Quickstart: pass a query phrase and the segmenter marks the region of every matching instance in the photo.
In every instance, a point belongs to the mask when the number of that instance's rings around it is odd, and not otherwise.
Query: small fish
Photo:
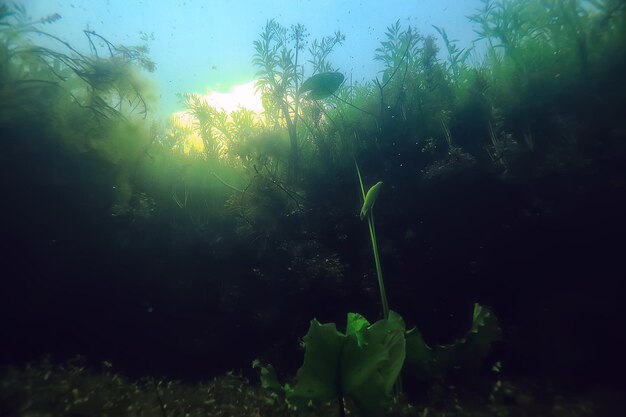
[[[326,98],[333,94],[339,87],[344,80],[344,75],[338,72],[324,72],[322,73],[316,74],[304,81],[299,90],[300,94],[306,93],[306,98],[313,100],[318,100]]]

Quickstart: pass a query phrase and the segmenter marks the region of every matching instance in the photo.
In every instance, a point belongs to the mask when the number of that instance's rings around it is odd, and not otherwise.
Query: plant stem
[[[345,104],[353,108],[366,114],[369,114],[375,118],[379,117],[377,115],[361,108],[347,101],[333,93],[332,96]]]
[[[378,251],[376,235],[374,224],[373,208],[368,215],[368,222],[371,242],[373,250],[379,288],[383,312],[383,317],[388,320],[389,317],[389,308],[383,278],[381,265]]]
[[[370,234],[370,238],[374,257],[382,306],[384,319],[389,319],[389,307],[384,284],[380,259],[378,250],[376,234],[373,213],[373,207],[369,212],[367,217]],[[358,177],[363,199],[365,202],[366,194],[362,179],[361,173],[355,158],[353,157]],[[399,397],[402,391],[402,386],[401,375],[398,375],[398,377],[394,384],[394,391],[396,399]],[[340,417],[344,417],[343,413]]]
[[[163,416],[164,417],[168,417],[167,414],[165,407],[163,403],[160,395],[158,389],[158,385],[153,379],[153,386],[155,391],[156,397],[158,401],[161,412]]]
[[[373,214],[373,208],[367,216],[370,235],[374,257],[380,294],[384,318],[388,320],[389,314],[389,308],[383,278],[381,265],[378,250]],[[363,199],[365,201],[366,196],[361,174],[355,158],[354,161],[358,177]]]

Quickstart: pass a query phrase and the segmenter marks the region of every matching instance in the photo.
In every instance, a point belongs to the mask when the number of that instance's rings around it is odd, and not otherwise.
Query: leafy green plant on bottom
[[[442,378],[455,367],[478,369],[491,350],[491,345],[495,342],[501,340],[501,330],[496,316],[488,308],[475,303],[473,311],[472,326],[465,336],[451,344],[431,347],[425,341],[420,331],[415,327],[406,332],[406,357],[405,370],[418,380],[427,381],[437,378]]]
[[[275,396],[284,395],[289,405],[297,411],[320,407],[332,401],[337,401],[340,417],[345,416],[345,399],[351,399],[360,415],[367,417],[382,416],[392,403],[394,387],[398,388],[399,377],[404,365],[419,379],[430,379],[443,376],[454,366],[480,366],[495,341],[501,337],[498,321],[488,308],[475,304],[472,327],[465,337],[450,345],[431,348],[416,327],[407,332],[403,318],[388,307],[377,246],[373,215],[373,208],[382,187],[382,182],[377,182],[366,194],[358,164],[354,161],[364,202],[360,214],[361,221],[367,217],[377,274],[384,318],[371,324],[359,313],[348,313],[345,333],[338,331],[335,323],[322,324],[315,319],[311,321],[308,332],[303,339],[305,350],[304,363],[297,373],[295,387],[279,384],[274,367],[261,365],[257,360],[252,366],[260,369],[262,387]]]
[[[389,314],[389,309],[383,277],[380,259],[378,251],[376,234],[373,213],[373,209],[383,184],[383,182],[379,181],[366,192],[363,183],[359,167],[355,159],[355,165],[363,200],[363,204],[360,213],[360,219],[363,220],[367,218],[373,255],[375,263],[381,302],[383,313],[383,317],[387,318]]]
[[[427,380],[444,376],[449,370],[458,365],[475,368],[480,366],[490,350],[492,343],[501,339],[501,332],[497,318],[489,309],[476,303],[474,306],[472,327],[464,337],[449,345],[432,347],[427,344],[418,328],[414,327],[406,333],[406,364],[412,374],[419,379]],[[363,183],[359,167],[355,159],[355,165],[362,195],[364,202],[360,214],[361,221],[367,218],[378,281],[382,307],[384,318],[389,317],[390,312],[384,284],[380,259],[378,250],[373,213],[373,207],[379,195],[383,183],[379,181],[366,192]]]
[[[475,303],[472,327],[464,337],[448,345],[431,347],[425,341],[420,331],[415,327],[407,331],[402,317],[393,311],[389,311],[389,317],[370,324],[361,314],[349,313],[345,333],[338,331],[335,323],[323,324],[316,320],[312,320],[307,334],[302,338],[305,351],[303,366],[297,372],[295,386],[281,385],[272,365],[262,366],[257,359],[252,366],[259,369],[262,387],[274,397],[284,397],[292,409],[303,411],[319,408],[333,401],[337,401],[340,417],[345,415],[344,400],[349,399],[356,407],[359,414],[366,417],[383,415],[392,403],[394,387],[402,371],[406,371],[419,380],[428,381],[443,377],[454,368],[478,368],[490,351],[492,344],[502,338],[497,318],[488,308]]]
[[[301,104],[300,87],[305,86],[304,94],[318,96],[317,90],[329,81],[307,86],[302,82],[304,69],[302,61],[309,34],[304,25],[300,24],[293,25],[288,29],[280,24],[274,19],[270,19],[266,24],[258,40],[253,43],[255,51],[253,63],[258,68],[256,88],[261,94],[266,116],[270,125],[286,127],[289,137],[289,151],[287,169],[287,183],[292,186],[300,180],[301,139],[298,133],[298,124],[301,119],[299,108]],[[345,36],[337,30],[332,36],[328,36],[319,41],[315,40],[308,50],[315,73],[334,74],[341,77],[334,89],[322,88],[325,90],[318,98],[332,94],[343,80],[343,75],[335,73],[326,59],[334,47],[343,43]]]
[[[308,333],[302,338],[305,348],[304,363],[297,373],[297,383],[292,387],[286,385],[282,388],[291,407],[300,411],[320,407],[329,402],[337,401],[340,415],[345,416],[344,399],[350,399],[363,416],[380,416],[388,407],[393,398],[393,387],[399,375],[405,359],[405,325],[401,316],[390,310],[389,318],[380,320],[371,324],[361,315],[349,312],[345,334],[338,331],[335,323],[322,324],[315,319],[311,321]],[[260,367],[256,361],[255,366],[261,368],[261,381],[264,388],[277,391],[280,386],[272,367]]]

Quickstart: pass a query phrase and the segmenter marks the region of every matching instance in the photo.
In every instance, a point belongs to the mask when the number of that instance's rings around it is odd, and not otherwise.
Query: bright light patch
[[[255,82],[254,80],[247,83],[234,86],[228,93],[221,93],[212,91],[204,95],[197,96],[211,107],[230,116],[230,114],[239,110],[244,109],[250,111],[256,115],[256,121],[261,120],[261,115],[264,110],[262,105],[261,96],[255,90]],[[179,146],[185,154],[204,151],[204,144],[197,129],[198,123],[194,115],[186,111],[173,113],[170,119],[174,130],[178,131],[178,137],[177,142]],[[221,153],[227,149],[228,145],[223,137],[223,133],[218,130],[213,132],[212,140],[219,142]]]
[[[229,93],[210,92],[203,96],[209,105],[218,109],[220,109],[227,113],[233,112],[241,108],[245,108],[259,114],[263,113],[263,108],[260,95],[255,90],[255,81],[251,81],[247,83],[234,86]]]
[[[202,152],[204,148],[204,145],[201,138],[194,130],[195,119],[191,114],[184,112],[177,112],[171,115],[171,124],[181,133],[178,139],[178,144],[182,149],[183,153],[188,154],[198,152]]]

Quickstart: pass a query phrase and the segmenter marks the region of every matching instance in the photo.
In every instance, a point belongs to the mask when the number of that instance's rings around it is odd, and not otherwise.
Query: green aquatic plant
[[[572,164],[582,149],[578,140],[584,137],[593,137],[597,140],[598,119],[607,114],[613,114],[613,108],[620,107],[622,100],[609,104],[622,93],[613,87],[615,74],[623,72],[623,55],[626,21],[626,6],[623,1],[607,0],[594,1],[588,0],[483,0],[480,8],[470,19],[475,25],[479,40],[487,44],[486,56],[481,69],[474,72],[485,82],[477,98],[481,103],[470,104],[466,99],[473,88],[469,82],[466,89],[457,84],[458,103],[456,113],[457,125],[465,130],[455,129],[462,135],[466,135],[466,146],[473,144],[468,138],[479,136],[483,138],[482,157],[489,156],[484,160],[511,175],[529,175],[528,164],[552,166],[564,165],[568,159]],[[469,113],[476,113],[481,107],[480,125],[470,134],[472,122],[468,120]],[[614,93],[597,95],[600,90]],[[621,68],[613,74],[611,68]],[[612,87],[601,87],[605,82]]]
[[[354,404],[360,416],[371,417],[381,416],[388,410],[395,394],[401,391],[400,373],[405,365],[409,366],[414,375],[421,379],[432,379],[442,376],[453,366],[464,366],[468,364],[480,364],[494,342],[500,338],[500,331],[497,320],[489,310],[476,304],[474,308],[473,325],[466,336],[453,344],[432,348],[427,344],[418,329],[414,328],[407,332],[404,321],[400,315],[389,309],[384,284],[374,225],[373,209],[383,184],[380,180],[366,192],[358,165],[355,159],[355,165],[364,202],[360,214],[361,220],[367,218],[376,267],[384,318],[372,324],[358,313],[348,313],[346,332],[339,332],[335,323],[322,324],[316,320],[312,320],[302,343],[305,349],[303,364],[297,372],[295,386],[280,385],[274,367],[260,365],[259,361],[253,362],[253,367],[259,369],[262,387],[275,399],[284,398],[291,408],[299,411],[317,408],[334,401],[338,404],[339,416],[345,416],[347,402]]]
[[[383,63],[385,67],[383,73],[382,82],[385,84],[389,83],[396,73],[405,73],[414,65],[418,63],[420,47],[419,43],[423,38],[412,26],[404,29],[398,19],[394,24],[387,27],[385,34],[385,40],[381,41],[381,46],[375,50],[375,55],[374,59]]]
[[[482,0],[482,7],[469,19],[479,27],[475,30],[481,40],[486,40],[489,46],[488,54],[494,59],[511,59],[517,71],[532,71],[537,65],[538,54],[544,54],[548,59],[552,53],[561,61],[568,59],[567,65],[578,69],[580,77],[589,77],[589,66],[591,57],[594,52],[594,37],[598,37],[599,32],[610,28],[609,22],[626,10],[623,2],[612,0],[603,0],[599,1],[583,0]],[[545,58],[546,63],[553,62]]]
[[[323,324],[314,319],[310,323],[309,329],[302,342],[305,351],[303,364],[297,373],[295,385],[280,384],[275,369],[270,365],[263,366],[257,359],[252,364],[259,371],[262,388],[276,400],[283,398],[294,410],[301,411],[324,407],[326,403],[336,401],[340,416],[346,416],[346,405],[349,401],[356,406],[359,416],[374,417],[383,415],[390,406],[401,372],[405,369],[415,378],[421,381],[429,381],[443,377],[453,369],[463,368],[475,370],[479,368],[491,349],[492,344],[502,337],[497,319],[488,308],[475,304],[471,328],[464,337],[449,345],[430,347],[425,341],[420,331],[415,327],[407,331],[403,318],[396,312],[390,311],[388,317],[371,324],[366,318],[357,313],[348,313],[345,333],[338,331],[335,323]]]
[[[304,47],[308,34],[303,25],[295,25],[289,30],[271,18],[266,24],[260,36],[260,40],[254,41],[255,54],[252,63],[261,69],[257,72],[258,79],[256,86],[264,97],[264,105],[267,104],[266,110],[270,110],[270,117],[277,121],[282,118],[285,122],[289,134],[290,142],[289,162],[287,172],[287,181],[293,184],[297,181],[300,169],[299,144],[297,129],[297,118],[298,88],[301,78],[299,56]]]
[[[378,197],[383,183],[380,181],[370,188],[366,194],[359,167],[355,159],[355,165],[362,195],[364,202],[360,212],[360,216],[361,220],[367,217],[368,226],[370,235],[370,239],[375,262],[380,296],[383,313],[383,317],[388,318],[389,314],[389,308],[382,272],[382,268],[379,255],[373,214],[373,207]]]
[[[364,201],[362,208],[360,212],[360,219],[363,220],[367,216],[368,216],[373,208],[375,202],[377,198],[383,183],[380,181],[370,188],[365,196]]]
[[[146,377],[129,379],[115,364],[105,361],[100,364],[82,357],[74,357],[60,364],[47,357],[21,366],[7,366],[0,374],[0,398],[2,417],[14,417],[32,415],[42,416],[71,417],[85,416],[98,417],[114,416],[119,417],[174,417],[178,416],[199,417],[226,415],[241,417],[265,416],[277,417],[286,415],[287,410],[270,403],[271,398],[265,396],[245,378],[232,371],[204,383],[188,384],[178,381]]]
[[[226,148],[226,143],[232,141],[233,137],[232,126],[234,125],[228,121],[228,114],[208,104],[206,100],[199,94],[184,94],[183,96],[187,110],[194,117],[193,129],[202,140],[203,148],[203,152],[206,157],[212,159],[217,159],[223,156]]]
[[[313,66],[313,73],[333,72],[335,70],[328,60],[328,57],[335,47],[335,46],[343,44],[346,36],[339,31],[336,31],[333,35],[327,36],[320,39],[314,39],[311,45],[308,49],[311,58],[309,61]]]
[[[148,104],[145,97],[148,90],[146,83],[138,73],[137,67],[150,72],[155,70],[155,64],[148,57],[149,49],[147,44],[133,47],[113,44],[103,36],[91,30],[83,31],[90,49],[90,54],[81,53],[74,46],[55,35],[42,29],[41,25],[50,24],[60,19],[59,15],[54,15],[34,21],[29,19],[23,7],[15,5],[13,9],[3,6],[5,11],[0,11],[0,38],[6,47],[4,52],[13,65],[19,69],[14,70],[12,84],[19,85],[45,85],[59,89],[58,94],[68,95],[79,107],[89,110],[96,119],[110,119],[140,114],[144,119],[147,115]],[[46,39],[48,47],[33,43],[27,39],[32,34]]]
[[[116,202],[112,204],[115,212],[126,212],[133,196],[130,178],[135,171],[131,168],[146,155],[151,139],[148,129],[136,116],[146,118],[148,107],[147,95],[148,88],[139,71],[139,66],[148,71],[154,69],[147,57],[147,47],[129,47],[114,45],[103,36],[89,30],[83,31],[90,49],[88,53],[80,53],[78,48],[43,29],[43,25],[52,24],[61,18],[54,14],[36,21],[29,19],[24,8],[14,4],[11,8],[3,5],[0,11],[0,123],[19,130],[19,126],[33,126],[32,138],[17,136],[14,145],[16,149],[25,149],[20,158],[38,158],[36,150],[46,149],[47,145],[55,150],[45,154],[48,160],[53,162],[57,158],[67,158],[78,161],[85,160],[86,153],[98,161],[90,160],[94,172],[108,170],[116,186],[108,187],[106,196],[111,188]],[[25,145],[31,140],[33,145],[32,149]],[[48,167],[47,161],[38,165]],[[53,173],[57,167],[49,166]],[[137,201],[149,201],[137,197]]]
[[[375,55],[374,59],[383,63],[385,67],[382,76],[382,82],[377,77],[375,81],[379,94],[379,120],[383,121],[385,108],[389,108],[385,96],[385,88],[393,82],[396,84],[395,90],[399,92],[403,91],[406,83],[409,72],[418,65],[420,50],[420,41],[424,39],[415,29],[410,26],[404,30],[400,24],[399,20],[392,25],[388,26],[385,35],[385,40],[381,42],[381,46],[375,50]],[[396,99],[396,105],[402,98],[402,94],[398,93]],[[400,77],[396,79],[396,74]]]
[[[467,60],[470,54],[473,50],[473,48],[460,48],[457,44],[458,41],[449,39],[447,32],[444,28],[433,25],[433,27],[439,34],[444,42],[448,56],[449,68],[453,76],[453,80],[458,81],[461,77],[461,73],[467,70]]]
[[[280,395],[283,390],[287,401],[292,408],[301,411],[322,406],[329,401],[336,401],[340,416],[346,416],[345,401],[350,400],[356,407],[360,415],[368,417],[376,417],[382,415],[388,408],[393,398],[393,387],[400,373],[405,359],[405,325],[401,316],[392,311],[388,318],[380,320],[372,324],[359,314],[348,313],[345,333],[338,331],[335,323],[322,324],[316,320],[312,320],[307,334],[302,338],[305,349],[304,362],[297,374],[297,381],[293,387],[286,385],[281,387],[272,366],[260,366],[258,360],[252,365],[260,371],[262,385],[267,390]]]
[[[314,96],[317,88],[313,88],[301,91],[304,69],[302,62],[302,53],[307,43],[308,33],[305,27],[301,24],[293,25],[288,29],[271,18],[266,24],[260,35],[260,39],[253,42],[255,53],[253,59],[253,64],[258,67],[256,89],[262,94],[262,100],[268,122],[274,123],[275,127],[286,127],[289,135],[290,147],[287,168],[287,184],[292,185],[300,181],[301,171],[301,154],[298,122],[301,118],[300,109],[301,93],[313,91]],[[334,36],[325,38],[321,42],[314,41],[313,46],[309,49],[314,67],[314,71],[337,72],[328,64],[327,56],[337,44],[342,44],[344,37],[340,32],[335,32]]]
[[[388,27],[384,38],[376,50],[375,59],[382,62],[384,66],[381,79],[375,78],[373,87],[377,89],[378,106],[377,124],[382,131],[405,137],[413,137],[424,140],[440,134],[440,119],[443,113],[451,110],[453,103],[453,88],[455,83],[452,65],[447,66],[438,59],[438,46],[434,36],[424,36],[410,26],[404,28],[398,21]],[[460,73],[463,68],[461,62],[463,55],[459,50],[455,50],[450,42],[450,50],[453,54],[455,70]],[[368,107],[360,104],[359,107]]]
[[[303,408],[314,402],[320,404],[334,399],[338,399],[340,416],[345,416],[343,398],[351,398],[362,416],[380,416],[388,407],[393,397],[393,388],[404,362],[405,354],[405,327],[403,319],[392,311],[389,317],[370,324],[363,316],[349,312],[345,333],[338,332],[334,323],[322,324],[315,320],[311,322],[308,333],[303,339],[305,350],[304,365],[298,370],[296,386],[287,390],[287,400],[296,407]]]
[[[502,338],[502,333],[497,319],[490,309],[476,303],[473,308],[472,325],[469,331],[461,338],[450,344],[430,347],[425,341],[423,336],[416,326],[406,332],[406,361],[404,369],[415,378],[422,381],[427,381],[444,377],[454,369],[464,369],[467,373],[478,370],[491,350],[491,346]]]

